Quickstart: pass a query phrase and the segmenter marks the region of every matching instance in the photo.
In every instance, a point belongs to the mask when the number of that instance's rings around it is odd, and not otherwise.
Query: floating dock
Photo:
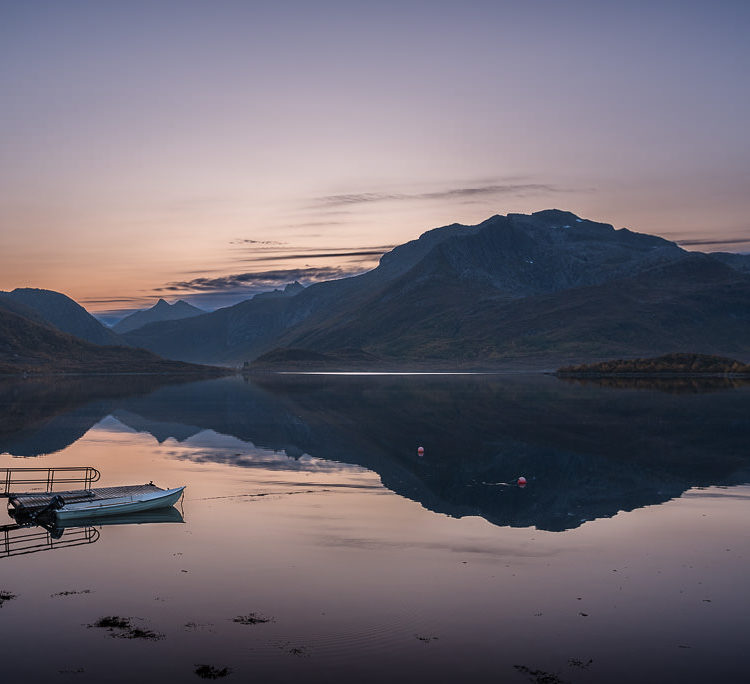
[[[101,501],[104,500],[152,493],[164,490],[150,483],[150,484],[109,487],[91,489],[48,492],[34,492],[10,494],[8,498],[9,505],[13,507],[15,514],[29,514],[49,506],[55,496],[62,497],[67,504]]]

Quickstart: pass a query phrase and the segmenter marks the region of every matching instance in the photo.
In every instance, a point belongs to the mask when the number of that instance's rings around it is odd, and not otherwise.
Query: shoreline
[[[647,379],[670,378],[714,378],[743,379],[750,378],[750,373],[714,372],[695,372],[667,371],[641,372],[627,372],[629,371],[618,372],[614,371],[610,372],[561,372],[557,371],[550,374],[560,378],[643,378]]]

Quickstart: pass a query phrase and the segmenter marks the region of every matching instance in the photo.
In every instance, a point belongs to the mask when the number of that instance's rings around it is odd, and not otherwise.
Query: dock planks
[[[85,490],[74,490],[50,492],[32,492],[13,494],[9,497],[9,502],[16,510],[33,511],[47,506],[54,496],[60,496],[68,503],[75,503],[87,501],[94,501],[150,493],[164,490],[152,484],[145,484],[141,485],[135,485],[97,488]]]

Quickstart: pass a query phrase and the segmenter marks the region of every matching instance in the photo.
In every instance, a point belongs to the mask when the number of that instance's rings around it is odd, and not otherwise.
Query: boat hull
[[[172,506],[182,497],[185,486],[167,490],[159,490],[151,493],[141,494],[69,504],[55,511],[55,519],[60,522],[80,519],[90,519],[158,509]]]
[[[64,530],[88,526],[105,526],[177,523],[181,524],[185,522],[183,516],[177,508],[172,506],[140,512],[120,514],[96,518],[82,517],[67,521],[55,520],[54,529]]]

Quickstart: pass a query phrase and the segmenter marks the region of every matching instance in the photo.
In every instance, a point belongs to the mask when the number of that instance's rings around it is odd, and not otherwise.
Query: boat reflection
[[[152,511],[100,518],[93,520],[84,520],[47,526],[30,522],[17,521],[16,523],[0,526],[0,558],[4,558],[96,543],[101,535],[100,528],[113,525],[133,525],[163,523],[185,523],[182,513],[174,507]]]
[[[62,530],[74,529],[83,526],[99,527],[117,525],[133,525],[163,523],[184,523],[183,514],[173,506],[149,511],[88,519],[79,518],[74,521],[61,521],[55,524],[55,529]]]

